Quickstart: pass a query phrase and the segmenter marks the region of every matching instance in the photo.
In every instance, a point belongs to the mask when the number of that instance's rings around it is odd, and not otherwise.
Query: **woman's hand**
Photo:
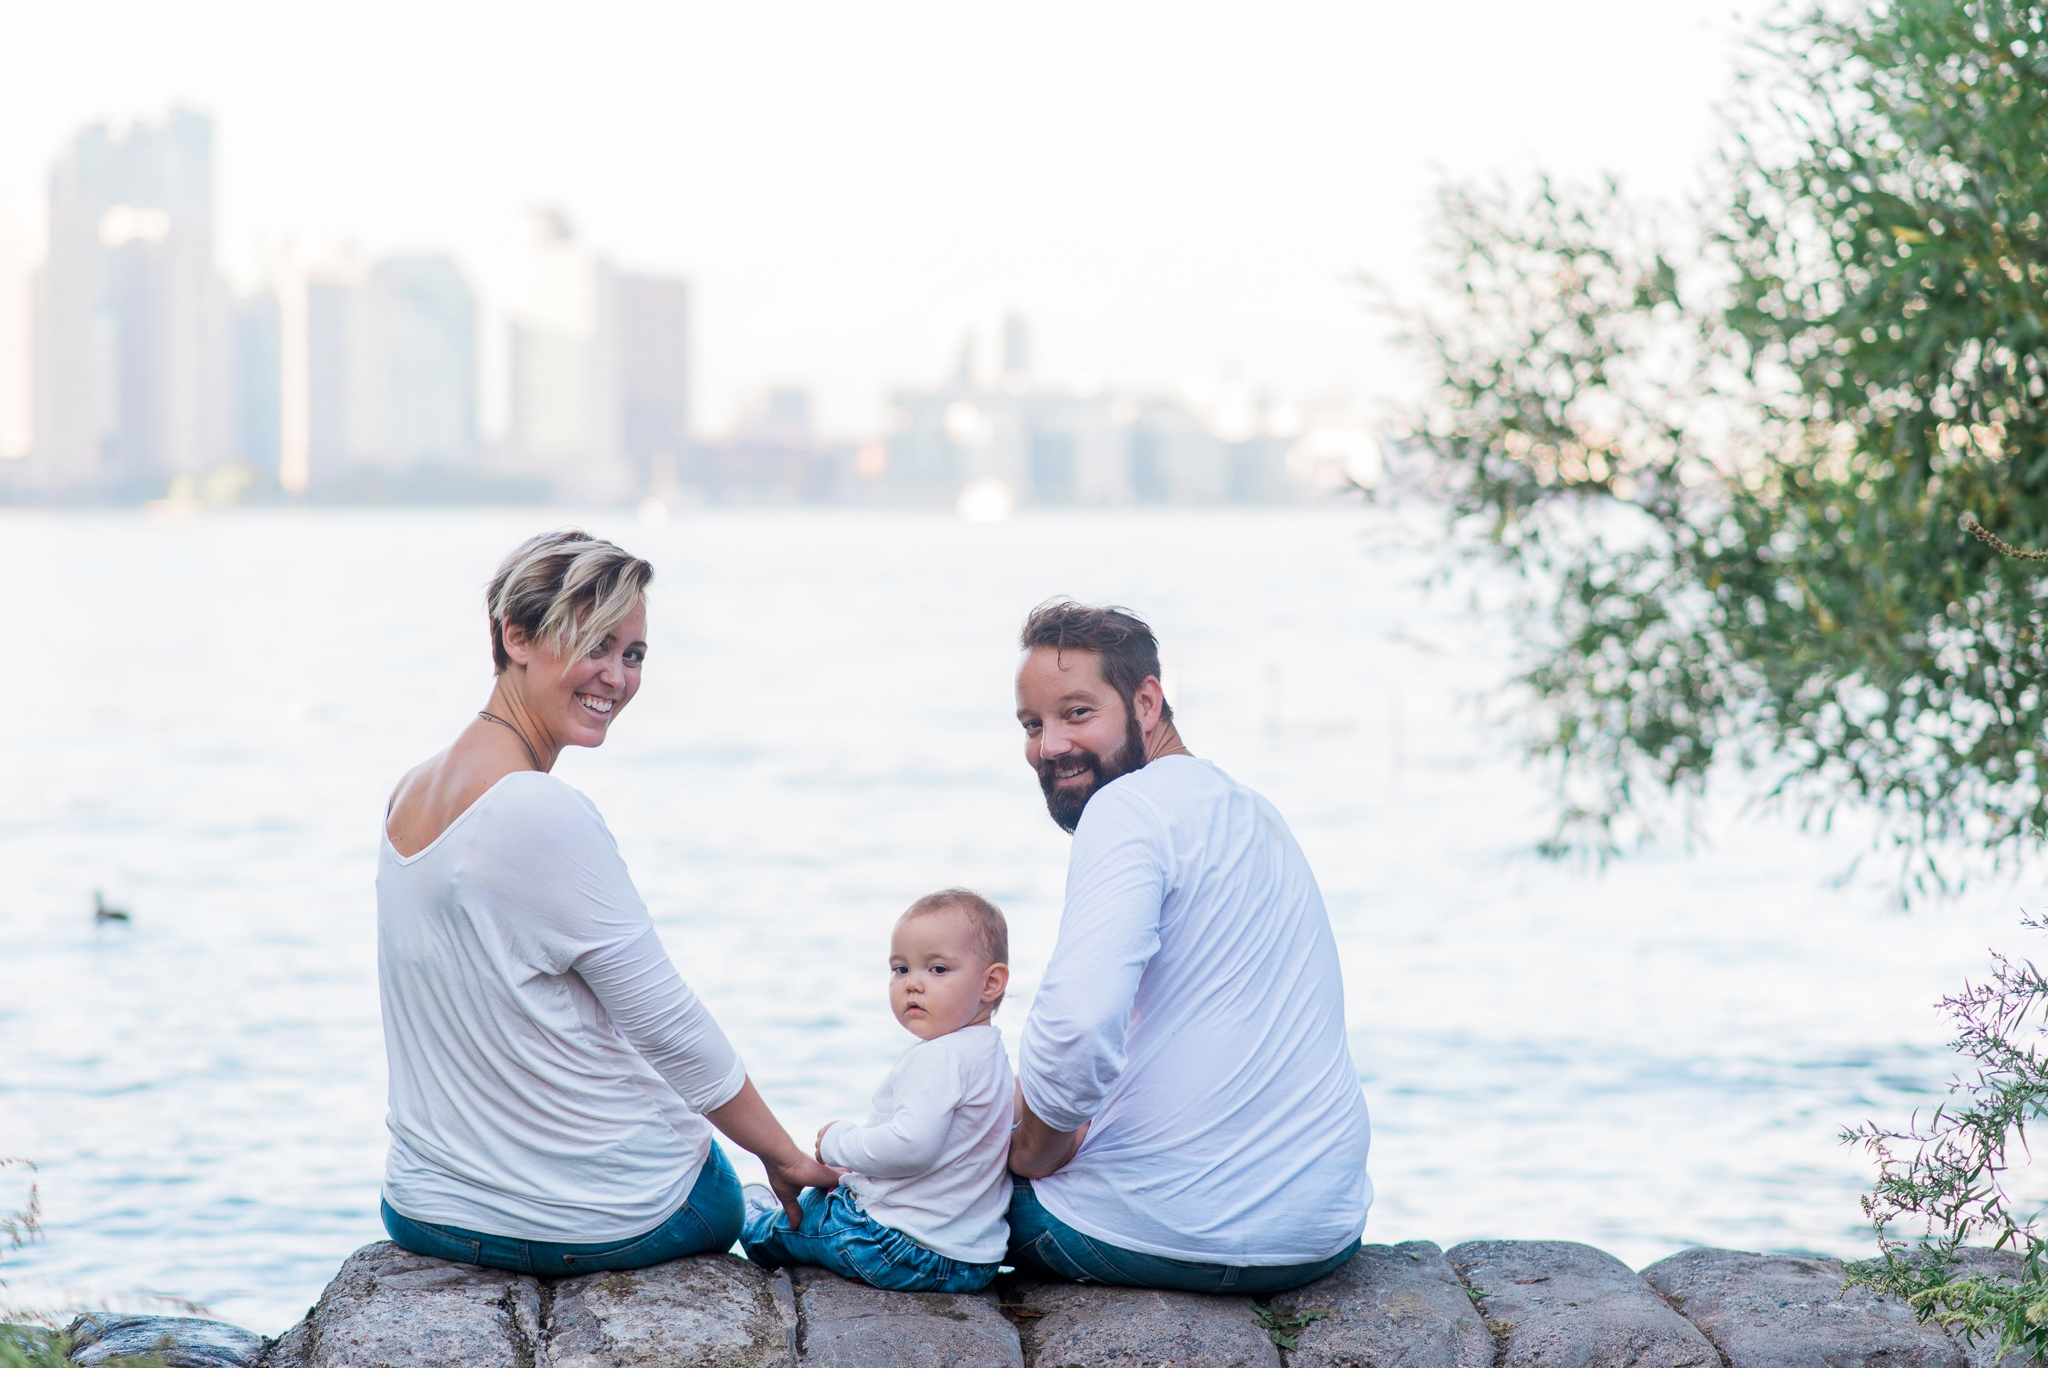
[[[801,1226],[802,1212],[797,1200],[805,1187],[814,1187],[828,1191],[837,1186],[844,1171],[803,1156],[799,1151],[792,1159],[772,1162],[764,1156],[762,1161],[768,1172],[769,1185],[782,1203],[792,1226]]]
[[[793,1227],[801,1224],[800,1192],[807,1186],[830,1188],[837,1185],[841,1172],[804,1155],[761,1098],[749,1077],[735,1097],[704,1115],[733,1142],[759,1157],[767,1172],[769,1182]]]

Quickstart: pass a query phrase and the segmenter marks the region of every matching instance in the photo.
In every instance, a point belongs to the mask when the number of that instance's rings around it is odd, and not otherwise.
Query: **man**
[[[1036,608],[1025,624],[1015,690],[1027,751],[1054,820],[1075,835],[1058,941],[1022,1033],[1009,1262],[1024,1270],[1116,1284],[1255,1294],[1291,1289],[1334,1269],[1357,1251],[1372,1193],[1365,1166],[1371,1128],[1347,1044],[1338,953],[1315,878],[1273,805],[1185,748],[1160,684],[1157,643],[1148,625],[1127,612],[1057,600]]]

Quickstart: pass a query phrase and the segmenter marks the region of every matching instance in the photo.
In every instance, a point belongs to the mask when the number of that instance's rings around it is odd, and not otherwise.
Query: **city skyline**
[[[775,386],[807,385],[825,431],[873,432],[891,390],[947,372],[965,321],[992,337],[1010,309],[1034,319],[1044,374],[1152,390],[1230,378],[1299,399],[1337,388],[1398,390],[1398,367],[1349,276],[1362,269],[1412,285],[1430,188],[1438,177],[1546,167],[1582,179],[1612,168],[1655,195],[1682,196],[1715,142],[1712,104],[1726,93],[1735,33],[1720,5],[1689,2],[1650,10],[1626,5],[1485,6],[1445,16],[1387,6],[1279,6],[1259,12],[1130,6],[1104,16],[1055,6],[1020,14],[918,6],[606,7],[568,25],[549,7],[494,9],[172,7],[96,4],[18,10],[0,80],[0,200],[18,218],[38,195],[50,153],[95,117],[159,116],[175,102],[213,115],[221,131],[218,246],[232,274],[257,265],[256,243],[355,241],[362,257],[448,252],[474,277],[488,353],[517,286],[524,211],[560,205],[623,266],[697,283],[699,427],[726,433]],[[487,432],[507,422],[504,386],[489,382],[478,402]]]
[[[565,500],[641,503],[651,515],[688,500],[955,503],[974,518],[998,518],[1016,504],[1181,505],[1290,502],[1377,475],[1378,442],[1356,412],[1302,411],[1243,388],[1179,395],[1061,384],[1037,373],[1030,324],[1014,311],[1002,320],[996,354],[982,367],[970,328],[942,385],[894,390],[883,431],[851,444],[819,435],[808,389],[775,387],[721,440],[693,433],[693,288],[684,278],[623,271],[554,207],[528,213],[526,286],[502,322],[509,419],[498,436],[478,425],[486,337],[469,274],[447,253],[409,253],[368,260],[352,247],[278,252],[259,277],[231,286],[215,251],[215,122],[175,106],[158,121],[94,122],[63,145],[49,171],[44,253],[31,271],[20,253],[8,269],[29,287],[10,296],[0,333],[30,342],[15,351],[0,496],[13,499],[232,503],[278,495],[336,501]]]

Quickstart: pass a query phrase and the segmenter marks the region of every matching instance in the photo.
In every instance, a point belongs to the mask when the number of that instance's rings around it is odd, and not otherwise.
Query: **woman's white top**
[[[503,777],[419,854],[402,858],[385,835],[377,878],[380,992],[389,1070],[390,1137],[383,1196],[407,1218],[520,1239],[592,1244],[635,1237],[661,1225],[686,1200],[709,1154],[712,1129],[700,1113],[728,1102],[745,1083],[745,1065],[667,957],[608,829],[588,798],[546,773],[523,771]]]
[[[945,1257],[971,1264],[995,1263],[1004,1256],[1008,1241],[1007,1211],[1011,1192],[1007,1164],[1014,1105],[1013,1077],[999,1031],[986,1025],[965,1028],[912,1046],[889,1071],[872,1100],[872,1112],[863,1126],[844,1120],[833,1123],[821,1140],[820,1153],[826,1163],[851,1170],[843,1179],[868,1215]]]
[[[1094,1122],[1074,1160],[1033,1186],[1045,1209],[1082,1233],[1142,1253],[1193,1262],[1259,1267],[1321,1261],[1360,1236],[1373,1195],[1366,1169],[1370,1132],[1366,1106],[1347,1044],[1342,977],[1335,942],[1314,875],[1281,816],[1267,800],[1205,761],[1176,754],[1111,782],[1089,800],[1075,833],[1058,939],[1022,1033],[1019,1065],[1024,1098],[1040,1120],[1063,1132]]]

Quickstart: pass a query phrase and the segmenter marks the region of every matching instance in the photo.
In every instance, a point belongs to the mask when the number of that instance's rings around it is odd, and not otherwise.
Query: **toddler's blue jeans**
[[[383,1223],[392,1240],[405,1249],[424,1256],[542,1276],[562,1277],[586,1272],[640,1268],[692,1254],[728,1250],[738,1235],[742,1217],[742,1197],[737,1177],[719,1146],[713,1141],[708,1158],[684,1204],[656,1229],[632,1239],[589,1245],[509,1238],[412,1220],[380,1201]]]
[[[1292,1265],[1242,1267],[1189,1262],[1136,1252],[1083,1234],[1051,1214],[1036,1197],[1031,1181],[1013,1175],[1013,1200],[1008,1214],[1011,1234],[1007,1261],[1024,1275],[1138,1287],[1168,1288],[1199,1293],[1260,1295],[1284,1291],[1307,1284],[1341,1266],[1360,1250],[1362,1240],[1355,1240],[1326,1260]]]
[[[996,1278],[999,1263],[971,1264],[944,1257],[865,1214],[848,1188],[806,1189],[799,1198],[803,1215],[801,1229],[793,1229],[769,1189],[755,1184],[744,1189],[746,1214],[740,1240],[749,1258],[765,1267],[817,1265],[873,1287],[896,1291],[962,1293],[979,1291]]]

